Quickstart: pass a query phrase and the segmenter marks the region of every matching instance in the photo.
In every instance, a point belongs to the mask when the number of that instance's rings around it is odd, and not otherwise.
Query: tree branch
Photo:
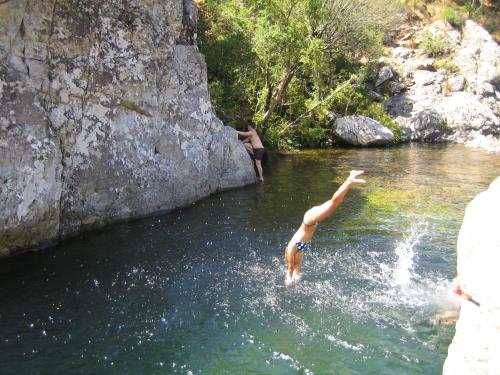
[[[350,81],[346,81],[341,85],[334,90],[331,94],[321,101],[315,104],[315,105],[291,122],[287,124],[284,128],[280,130],[279,135],[283,134],[285,131],[294,126],[299,120],[303,118],[311,112],[313,111],[319,106],[328,100],[345,87],[349,84],[350,84]]]

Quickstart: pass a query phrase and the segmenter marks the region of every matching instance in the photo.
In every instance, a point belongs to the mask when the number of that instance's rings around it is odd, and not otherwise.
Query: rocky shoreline
[[[380,62],[383,65],[367,84],[372,88],[372,97],[380,101],[384,101],[384,95],[388,97],[386,108],[402,129],[401,142],[454,142],[495,152],[500,152],[500,84],[500,48],[488,32],[469,19],[461,32],[454,30],[446,21],[436,21],[426,27],[421,26],[408,29]],[[372,124],[367,128],[367,120],[361,116],[351,116],[350,118],[337,120],[336,137],[345,143],[356,146],[392,144],[394,138],[387,135],[393,132],[374,120],[368,121]],[[444,56],[431,57],[418,47],[425,38],[440,41],[447,52]],[[349,134],[367,134],[353,139]],[[345,121],[350,123],[349,127],[344,126]]]

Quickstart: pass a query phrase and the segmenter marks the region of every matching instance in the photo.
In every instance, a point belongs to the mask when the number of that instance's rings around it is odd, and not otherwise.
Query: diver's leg
[[[292,280],[297,282],[300,280],[301,276],[301,269],[304,255],[304,251],[298,251],[295,255],[293,269]]]
[[[288,246],[285,250],[285,258],[287,261],[287,268],[285,284],[287,285],[291,284],[294,271],[294,259],[295,257],[293,251],[295,251]]]

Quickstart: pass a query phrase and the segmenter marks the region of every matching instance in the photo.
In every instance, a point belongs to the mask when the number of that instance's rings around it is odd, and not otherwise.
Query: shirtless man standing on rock
[[[265,151],[264,147],[258,134],[253,126],[249,124],[248,127],[248,131],[244,132],[240,131],[237,131],[238,135],[245,137],[247,137],[242,141],[247,151],[254,159],[257,170],[259,177],[259,182],[263,183],[264,181],[263,176],[262,161]]]

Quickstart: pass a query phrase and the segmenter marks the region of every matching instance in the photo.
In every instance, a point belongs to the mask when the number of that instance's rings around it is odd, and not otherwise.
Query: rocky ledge
[[[448,356],[445,362],[443,370],[443,375],[468,374],[500,374],[500,295],[497,288],[500,283],[500,273],[498,268],[500,263],[500,176],[490,186],[488,190],[479,194],[467,207],[458,239],[457,252],[457,280],[464,297],[466,296],[471,299],[462,298],[459,318],[456,325],[456,332],[448,351]]]
[[[225,127],[216,116],[209,99],[205,62],[196,45],[197,11],[191,0],[148,1],[144,0],[78,1],[74,0],[0,1],[0,256],[8,255],[20,249],[52,243],[63,237],[120,220],[177,208],[217,191],[254,182],[255,176],[251,161],[231,128]]]

